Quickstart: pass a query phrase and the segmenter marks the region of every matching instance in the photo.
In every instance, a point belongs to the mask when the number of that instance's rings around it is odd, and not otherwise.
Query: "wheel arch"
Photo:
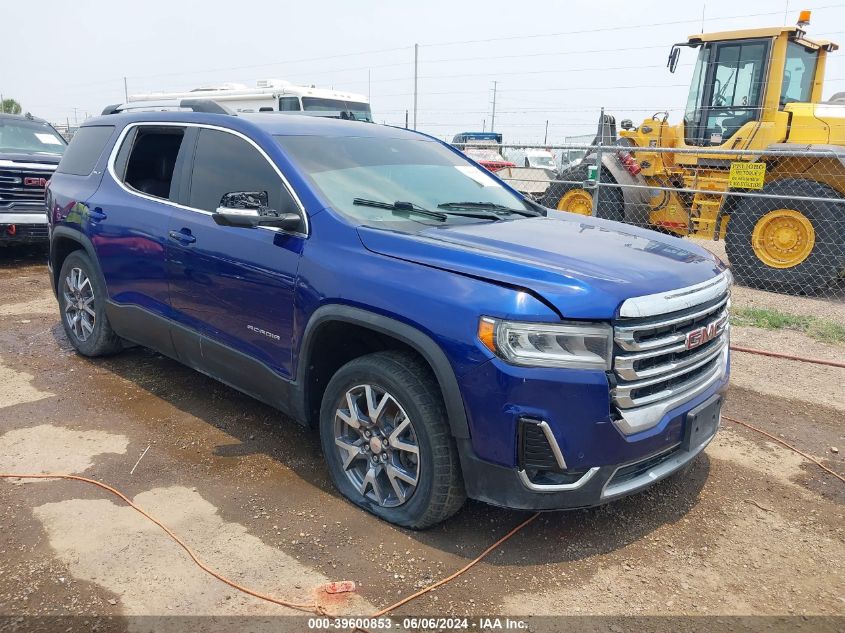
[[[804,144],[778,143],[767,146],[766,151],[771,153],[763,156],[762,160],[771,166],[766,175],[766,184],[784,180],[808,180],[830,187],[845,198],[845,146],[826,144]],[[811,154],[810,156],[801,156],[800,152]]]
[[[105,289],[107,288],[103,274],[96,256],[96,252],[92,243],[88,237],[72,229],[62,226],[53,227],[50,243],[49,257],[51,272],[51,280],[52,288],[55,294],[58,288],[58,280],[64,260],[73,252],[83,250],[89,258]]]
[[[459,438],[469,438],[469,428],[460,389],[453,369],[445,354],[438,344],[419,329],[390,317],[359,308],[340,304],[323,305],[313,313],[304,331],[297,367],[297,382],[301,387],[301,418],[311,425],[317,419],[323,393],[328,382],[336,370],[345,363],[364,354],[391,348],[408,349],[422,358],[429,366],[440,388],[448,416],[452,436]],[[327,348],[332,350],[330,358],[320,352]]]

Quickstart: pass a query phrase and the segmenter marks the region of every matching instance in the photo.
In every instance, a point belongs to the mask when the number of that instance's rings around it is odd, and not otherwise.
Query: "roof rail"
[[[161,101],[141,101],[110,105],[103,110],[102,115],[108,115],[122,113],[133,111],[152,111],[174,109],[188,109],[200,113],[209,113],[231,115],[235,116],[237,114],[230,109],[212,100],[204,99],[166,99]]]

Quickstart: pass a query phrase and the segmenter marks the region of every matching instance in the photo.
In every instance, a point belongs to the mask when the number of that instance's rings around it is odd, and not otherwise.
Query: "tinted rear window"
[[[114,130],[114,126],[87,126],[79,129],[75,134],[70,144],[64,154],[56,172],[82,176],[89,175],[93,170],[108,140]]]

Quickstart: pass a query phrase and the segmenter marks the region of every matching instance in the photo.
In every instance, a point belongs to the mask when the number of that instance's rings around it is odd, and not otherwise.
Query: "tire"
[[[625,218],[623,197],[622,190],[617,187],[603,187],[599,184],[598,191],[599,198],[596,217],[622,222]],[[578,190],[585,191],[592,196],[592,192],[585,190],[581,184],[565,183],[552,183],[543,198],[541,204],[551,209],[568,210],[559,208],[562,197],[567,193]],[[588,166],[583,163],[563,171],[558,175],[557,180],[575,181],[577,183],[582,183],[587,180]],[[607,168],[601,167],[600,183],[617,183]]]
[[[761,193],[780,196],[776,198],[740,198],[730,214],[725,243],[727,254],[735,279],[743,285],[789,294],[816,294],[837,282],[845,265],[845,204],[834,202],[795,200],[796,196],[841,199],[841,195],[830,187],[813,181],[797,179],[785,179],[767,184]],[[753,244],[755,227],[765,227],[778,210],[797,213],[811,223],[814,236],[812,248],[803,260],[787,267],[774,266],[761,259]],[[757,250],[765,251],[764,232],[759,232]],[[806,247],[802,247],[799,241],[794,248],[800,253],[802,248],[809,248],[809,240],[805,240]]]
[[[320,415],[320,432],[323,451],[331,478],[337,489],[354,504],[391,523],[414,529],[424,529],[443,521],[459,510],[466,498],[457,450],[450,434],[447,416],[439,387],[429,367],[418,356],[402,351],[384,351],[357,358],[342,366],[329,381],[323,397]],[[354,429],[354,423],[361,424],[361,429]],[[369,416],[374,409],[381,413]],[[416,446],[416,458],[412,450]]]
[[[113,332],[105,311],[106,291],[99,275],[88,256],[82,251],[73,251],[63,262],[59,276],[57,292],[61,319],[66,335],[77,352],[84,356],[93,357],[115,354],[123,349],[122,340]]]

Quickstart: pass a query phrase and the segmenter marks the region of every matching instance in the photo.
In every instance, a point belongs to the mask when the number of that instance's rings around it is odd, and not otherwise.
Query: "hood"
[[[563,317],[602,320],[616,318],[620,303],[629,298],[674,290],[706,281],[724,271],[725,266],[717,257],[688,241],[624,224],[550,210],[548,217],[425,229],[415,235],[359,226],[359,234],[365,247],[376,253],[529,290],[556,308]]]
[[[40,153],[33,153],[14,151],[15,152],[0,150],[0,167],[15,167],[14,163],[37,164],[58,165],[62,157],[60,154]]]

